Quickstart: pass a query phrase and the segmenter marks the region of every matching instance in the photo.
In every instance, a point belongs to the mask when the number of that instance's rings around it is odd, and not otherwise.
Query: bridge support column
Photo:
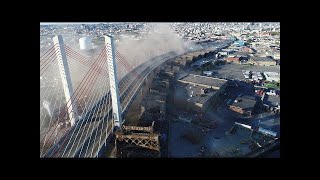
[[[71,95],[73,94],[73,88],[71,79],[67,60],[66,53],[62,36],[58,35],[53,38],[53,40],[54,44],[58,44],[55,46],[55,50],[58,62],[60,74],[64,91],[64,93],[67,104],[69,119],[71,125],[72,127],[75,123],[78,117],[77,118],[77,113],[76,106],[74,100],[71,99]]]
[[[115,48],[113,40],[114,39],[110,36],[105,36],[105,43],[107,51],[108,69],[109,75],[109,79],[111,95],[112,105],[113,113],[114,125],[121,128],[122,122],[121,114],[121,110],[119,94],[118,85],[117,72],[117,68],[115,58]]]

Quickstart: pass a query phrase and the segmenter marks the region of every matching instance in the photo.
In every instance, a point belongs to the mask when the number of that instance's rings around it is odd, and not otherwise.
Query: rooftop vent
[[[202,88],[201,90],[201,94],[205,94],[205,90]]]

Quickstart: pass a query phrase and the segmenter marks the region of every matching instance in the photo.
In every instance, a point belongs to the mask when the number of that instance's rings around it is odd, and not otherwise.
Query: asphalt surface
[[[213,77],[228,79],[245,80],[245,78],[243,74],[243,70],[265,72],[275,72],[280,73],[280,65],[272,66],[265,66],[249,65],[245,65],[233,63],[225,63],[227,64],[216,66],[210,71],[213,71]],[[195,74],[199,74],[200,73],[199,71],[191,70],[191,73]]]

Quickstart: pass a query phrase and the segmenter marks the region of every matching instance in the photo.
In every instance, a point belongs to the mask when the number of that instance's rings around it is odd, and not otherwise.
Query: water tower
[[[81,51],[82,50],[87,50],[92,49],[92,45],[91,38],[87,37],[83,37],[79,39],[79,43]]]

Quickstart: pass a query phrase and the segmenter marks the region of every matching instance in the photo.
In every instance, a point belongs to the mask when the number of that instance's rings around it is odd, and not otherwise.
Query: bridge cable
[[[69,104],[67,103],[78,94],[81,90],[83,86],[83,84],[82,83],[87,81],[89,77],[90,79],[91,75],[95,68],[98,62],[99,63],[101,61],[99,57],[100,57],[103,52],[105,48],[104,48],[95,62],[90,68],[88,72],[86,73],[85,77],[84,77],[75,91],[75,92],[66,104],[67,105]],[[49,128],[47,132],[48,134],[49,130]],[[68,106],[66,110],[68,109],[69,108]],[[43,138],[41,142],[42,142],[44,138]],[[57,124],[56,127],[58,126]],[[68,111],[64,111],[66,112]]]

